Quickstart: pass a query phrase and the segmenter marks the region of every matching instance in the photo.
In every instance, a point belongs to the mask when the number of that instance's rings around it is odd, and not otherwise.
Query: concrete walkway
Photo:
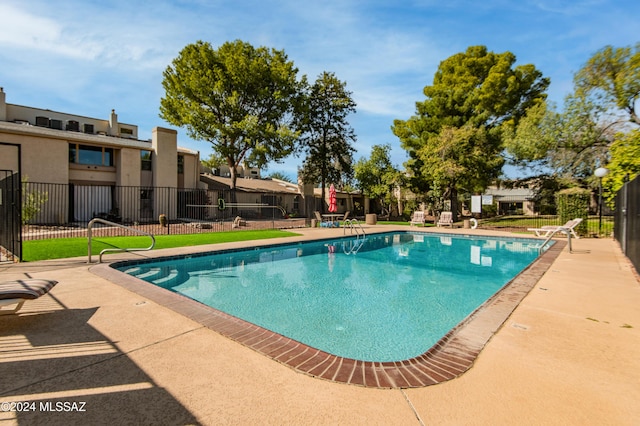
[[[565,250],[483,350],[472,368],[456,380],[424,388],[380,390],[333,383],[300,374],[163,307],[93,274],[83,258],[0,266],[3,280],[30,277],[57,279],[60,283],[46,296],[25,305],[19,315],[0,316],[0,424],[291,424],[512,425],[640,425],[640,284],[630,262],[623,256],[616,242],[609,239],[582,239],[573,242],[574,254]],[[341,230],[307,229],[296,240],[343,234]],[[237,243],[177,250],[171,252],[241,246]],[[110,255],[109,259],[120,260],[124,256]],[[273,244],[273,239],[256,244]]]

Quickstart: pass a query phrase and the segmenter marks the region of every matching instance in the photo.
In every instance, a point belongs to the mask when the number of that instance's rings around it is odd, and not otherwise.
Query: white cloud
[[[0,44],[13,48],[41,50],[57,52],[66,56],[78,56],[77,52],[66,44],[62,43],[62,29],[61,25],[52,19],[34,15],[7,4],[0,4],[0,16],[2,16],[3,26],[2,31],[0,31]]]
[[[324,0],[246,0],[239,2],[216,0],[157,0],[151,3],[127,0],[96,1],[0,0],[1,27],[0,32],[0,83],[8,94],[8,101],[83,114],[105,115],[115,107],[123,121],[139,125],[141,135],[157,125],[168,125],[158,118],[158,102],[162,94],[162,71],[185,45],[202,39],[216,46],[235,39],[284,50],[299,69],[312,81],[323,71],[334,72],[353,94],[358,110],[353,122],[358,138],[358,157],[365,155],[372,144],[391,143],[400,157],[403,152],[389,129],[394,118],[406,119],[415,113],[415,102],[423,99],[422,89],[431,83],[439,62],[471,45],[483,44],[495,52],[509,50],[516,54],[519,63],[532,63],[553,80],[549,93],[557,103],[570,88],[573,74],[597,50],[606,45],[627,46],[638,41],[635,21],[640,5],[637,0],[488,0],[484,2],[465,0],[414,0],[405,2]],[[207,143],[189,141],[183,131],[179,130],[180,143],[209,154]],[[296,169],[288,163],[274,168]]]
[[[95,63],[105,68],[126,66],[131,69],[151,69],[168,63],[172,57],[162,53],[162,49],[167,47],[167,43],[163,42],[163,38],[168,37],[159,22],[149,23],[142,21],[130,24],[121,14],[119,21],[116,11],[108,9],[93,9],[88,6],[76,9],[76,14],[66,19],[64,12],[52,17],[32,12],[39,9],[30,7],[27,1],[20,5],[0,4],[0,14],[3,20],[3,28],[0,32],[0,45],[6,51],[20,52],[20,55],[37,59],[39,55],[45,55],[48,59],[57,61],[70,60],[82,63]],[[81,14],[94,17],[89,20],[78,19]]]

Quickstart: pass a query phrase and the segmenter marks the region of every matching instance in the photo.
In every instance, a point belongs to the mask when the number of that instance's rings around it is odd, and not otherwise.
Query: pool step
[[[155,284],[166,288],[167,287],[171,287],[177,285],[178,271],[174,269],[164,276],[163,277],[154,279],[153,282]]]
[[[161,267],[153,267],[151,268],[143,266],[135,266],[123,271],[128,274],[162,287],[167,288],[173,287],[181,284],[189,278],[189,274],[180,274],[179,271],[173,268]]]
[[[142,270],[143,269],[138,266],[137,266],[121,271],[123,272],[130,275],[137,276]]]
[[[144,280],[152,280],[157,279],[158,276],[162,276],[163,268],[144,268],[142,272],[142,273],[134,275],[137,277]]]

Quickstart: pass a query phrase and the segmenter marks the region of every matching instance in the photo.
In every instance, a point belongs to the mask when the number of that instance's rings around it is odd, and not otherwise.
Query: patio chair
[[[411,218],[410,222],[410,226],[422,224],[423,228],[425,225],[426,221],[424,213],[424,211],[414,211]]]
[[[320,227],[331,227],[333,226],[333,222],[331,221],[329,221],[322,217],[321,213],[318,211],[314,211],[314,214],[317,220]]]
[[[13,314],[17,312],[23,305],[26,300],[34,300],[47,293],[57,284],[58,281],[41,279],[21,279],[19,280],[0,282],[0,315]],[[12,310],[3,310],[2,307],[16,305]]]
[[[537,237],[544,237],[546,238],[558,232],[562,232],[564,234],[571,233],[576,239],[580,239],[578,235],[575,231],[575,228],[582,222],[583,218],[575,218],[577,219],[570,220],[563,225],[559,226],[555,226],[551,225],[543,226],[539,228],[528,228],[528,231],[531,231],[535,233]]]
[[[442,212],[439,219],[437,223],[437,226],[448,226],[453,227],[453,217],[452,212]]]

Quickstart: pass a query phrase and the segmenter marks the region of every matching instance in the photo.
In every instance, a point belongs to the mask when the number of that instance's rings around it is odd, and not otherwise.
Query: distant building
[[[304,195],[298,185],[292,183],[270,178],[261,179],[256,169],[246,169],[247,175],[242,167],[237,170],[237,176],[235,196],[235,200],[232,200],[230,191],[231,179],[226,167],[216,169],[216,174],[205,172],[201,174],[200,180],[210,192],[213,191],[217,193],[216,197],[211,196],[208,198],[222,199],[225,203],[230,205],[234,203],[239,205],[235,210],[238,215],[248,219],[260,218],[283,217],[305,217],[306,213]],[[210,214],[212,218],[223,213],[214,209]]]
[[[171,220],[177,216],[177,201],[154,196],[154,188],[197,188],[199,181],[199,152],[177,147],[177,134],[175,130],[158,127],[152,129],[152,140],[138,140],[138,126],[119,122],[117,114],[112,109],[108,119],[100,119],[26,106],[6,103],[6,93],[0,87],[0,170],[19,170],[16,146],[19,147],[21,174],[31,182],[58,184],[67,189],[56,193],[56,199],[48,201],[57,203],[58,221],[86,221],[97,213],[113,212],[120,217],[140,217],[157,218],[161,211]],[[145,190],[136,189],[136,197],[121,197],[117,187],[141,187]]]
[[[329,203],[329,188],[325,189],[325,199],[322,201],[321,188],[315,188],[311,185],[298,182],[297,184],[276,179],[260,177],[260,169],[240,166],[236,171],[237,176],[235,202],[243,205],[237,209],[239,215],[246,218],[261,217],[270,217],[274,208],[281,211],[283,215],[293,217],[303,217],[312,218],[315,211],[327,211]],[[203,168],[200,179],[209,191],[218,191],[218,197],[222,197],[227,204],[230,196],[229,190],[231,185],[230,172],[228,166],[221,166],[213,170]],[[349,193],[338,190],[336,194],[338,213],[345,213],[349,211],[351,216],[355,216],[356,203],[367,206],[370,200],[359,193]],[[216,213],[214,208],[210,214],[215,217]],[[274,207],[259,207],[262,205],[269,205]]]
[[[492,196],[492,204],[496,206],[498,215],[535,215],[535,194],[533,190],[526,188],[501,189],[493,187],[487,189],[483,195],[483,201]]]

